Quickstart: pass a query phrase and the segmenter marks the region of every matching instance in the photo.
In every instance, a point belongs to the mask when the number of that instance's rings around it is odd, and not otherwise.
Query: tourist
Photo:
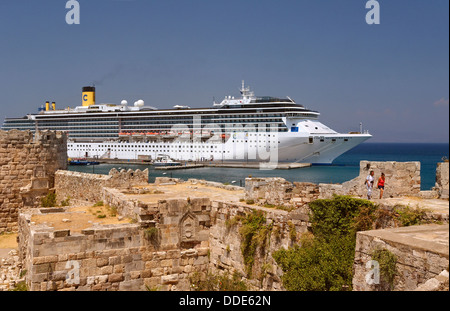
[[[367,177],[365,181],[365,184],[367,188],[367,194],[368,200],[370,200],[372,195],[372,191],[374,182],[374,171],[370,171],[370,173]]]
[[[385,186],[385,174],[383,173],[381,173],[381,175],[379,179],[378,180],[377,186],[380,191],[380,199],[382,199],[383,194]]]

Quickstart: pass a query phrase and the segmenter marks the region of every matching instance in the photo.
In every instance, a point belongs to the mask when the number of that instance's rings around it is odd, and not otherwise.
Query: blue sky
[[[0,0],[0,89],[2,96],[0,118],[21,116],[33,112],[46,101],[55,101],[58,107],[81,106],[81,87],[95,83],[97,90],[97,102],[119,103],[124,98],[130,103],[142,98],[147,104],[160,108],[168,108],[178,104],[194,107],[210,107],[213,99],[220,100],[227,95],[237,95],[242,79],[251,86],[257,95],[288,96],[309,108],[321,112],[320,121],[337,131],[344,132],[359,130],[359,122],[374,135],[371,142],[449,142],[449,2],[445,0],[380,0],[381,24],[369,26],[365,21],[367,0],[238,0],[157,0],[79,0],[81,11],[81,25],[66,25],[66,0]]]

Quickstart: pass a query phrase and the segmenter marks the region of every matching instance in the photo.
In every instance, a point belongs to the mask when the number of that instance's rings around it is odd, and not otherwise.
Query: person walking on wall
[[[381,175],[378,180],[377,186],[380,191],[380,199],[382,199],[383,194],[385,186],[385,174],[383,173],[381,173]]]
[[[370,171],[370,173],[367,177],[365,181],[365,184],[367,188],[367,194],[368,200],[370,200],[372,195],[372,191],[374,182],[374,171]]]

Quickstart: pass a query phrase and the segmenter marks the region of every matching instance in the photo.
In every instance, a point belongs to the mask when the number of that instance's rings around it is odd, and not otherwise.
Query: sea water
[[[449,144],[424,144],[402,143],[363,143],[335,159],[332,165],[320,166],[313,166],[304,168],[287,170],[264,170],[245,168],[225,168],[209,167],[163,171],[154,169],[152,165],[105,164],[90,166],[70,166],[68,170],[100,174],[107,174],[111,168],[122,169],[149,169],[149,182],[153,182],[156,177],[167,177],[180,178],[186,180],[190,178],[201,179],[244,186],[245,178],[249,176],[256,177],[282,177],[289,181],[320,183],[341,183],[351,180],[359,175],[359,164],[361,160],[374,161],[393,161],[400,162],[419,161],[421,165],[421,190],[429,190],[435,186],[435,180],[437,163],[442,161],[444,157],[449,158]]]

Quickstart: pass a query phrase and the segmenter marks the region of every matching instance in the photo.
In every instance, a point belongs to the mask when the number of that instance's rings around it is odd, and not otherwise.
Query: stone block
[[[141,271],[140,270],[140,274],[141,278],[145,278],[143,279],[150,278],[152,275],[151,270],[146,270],[148,269]]]
[[[164,273],[164,269],[160,267],[159,268],[155,268],[151,270],[152,276],[162,276]]]
[[[45,273],[32,273],[31,282],[34,283],[40,283],[48,280],[48,272],[43,272]]]
[[[98,258],[97,261],[97,267],[102,267],[108,265],[109,261],[109,259],[107,258]]]
[[[99,276],[98,277],[98,282],[99,284],[106,283],[108,280],[108,275],[101,275]]]
[[[194,265],[196,266],[204,264],[208,264],[209,260],[207,256],[201,256],[197,257],[194,261]]]
[[[132,280],[120,282],[118,291],[138,291],[143,289],[144,284],[144,280],[142,279],[134,279],[136,280]]]
[[[65,281],[67,276],[67,271],[54,271],[52,275],[52,280],[56,282],[63,281]]]
[[[156,289],[160,290],[159,285],[161,285],[161,277],[149,277],[144,279],[144,284],[148,287],[152,289],[156,288]]]
[[[120,282],[124,280],[124,275],[121,273],[113,273],[115,274],[110,274],[108,277],[108,282],[112,283],[116,282]]]
[[[161,276],[161,282],[163,285],[172,284],[177,284],[179,280],[178,275],[179,274],[173,274],[169,275]]]
[[[130,278],[132,279],[136,279],[140,278],[141,274],[141,272],[139,271],[130,271]]]
[[[163,267],[171,267],[173,262],[172,259],[164,259],[166,260],[161,260],[160,264],[162,268]]]
[[[70,230],[55,230],[53,234],[54,236],[54,238],[65,237],[70,236]]]
[[[121,257],[119,256],[112,256],[114,257],[110,257],[109,260],[109,265],[116,265],[121,263]]]
[[[124,272],[125,268],[125,265],[123,264],[117,264],[119,265],[115,265],[113,268],[113,273],[124,273],[125,271]]]
[[[33,265],[32,269],[32,273],[34,274],[49,273],[54,271],[55,265],[56,264],[48,263],[44,263],[46,264]]]
[[[113,271],[113,266],[107,265],[109,266],[104,266],[100,268],[100,274],[104,274],[103,275],[107,274],[111,274]]]

